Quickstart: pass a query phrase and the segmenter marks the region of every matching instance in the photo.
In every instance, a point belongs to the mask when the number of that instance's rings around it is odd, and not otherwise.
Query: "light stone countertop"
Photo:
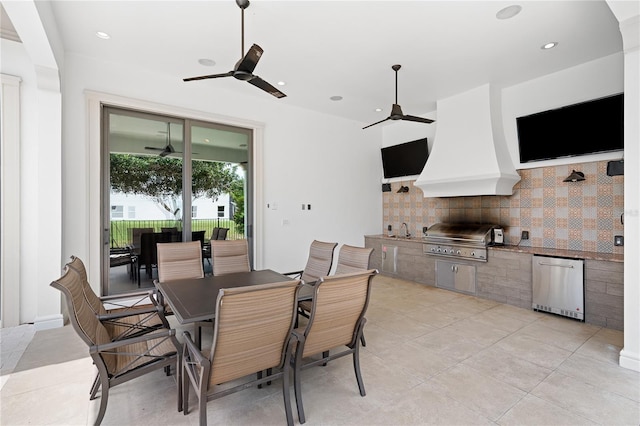
[[[624,255],[618,254],[594,252],[536,247],[529,247],[509,245],[503,246],[493,246],[487,247],[491,250],[499,250],[523,253],[559,257],[595,260],[617,262],[624,262]],[[414,236],[408,238],[400,237],[391,237],[381,234],[376,235],[367,235],[364,237],[369,238],[381,239],[387,241],[402,241],[418,243],[424,243],[421,236],[416,237]]]

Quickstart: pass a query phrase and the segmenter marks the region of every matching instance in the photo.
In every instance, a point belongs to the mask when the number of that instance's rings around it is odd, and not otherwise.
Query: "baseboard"
[[[62,314],[53,315],[41,317],[37,317],[34,322],[34,324],[36,331],[39,331],[48,329],[59,328],[64,326],[64,320]]]
[[[640,372],[640,358],[637,353],[633,354],[623,349],[620,353],[619,361],[619,365],[624,368]]]

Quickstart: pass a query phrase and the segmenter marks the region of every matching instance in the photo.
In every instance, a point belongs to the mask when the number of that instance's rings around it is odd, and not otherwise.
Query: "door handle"
[[[538,262],[539,265],[543,266],[547,266],[564,268],[568,268],[572,269],[575,267],[572,265],[566,265],[554,264],[550,263]]]

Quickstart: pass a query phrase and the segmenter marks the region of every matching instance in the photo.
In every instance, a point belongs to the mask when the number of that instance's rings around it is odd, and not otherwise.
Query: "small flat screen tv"
[[[400,144],[382,148],[381,151],[384,178],[389,178],[418,175],[422,172],[428,157],[428,149],[427,138],[424,138]]]
[[[624,127],[623,112],[623,93],[611,96],[517,118],[517,126],[520,162],[523,163],[606,152],[623,150],[623,132]]]

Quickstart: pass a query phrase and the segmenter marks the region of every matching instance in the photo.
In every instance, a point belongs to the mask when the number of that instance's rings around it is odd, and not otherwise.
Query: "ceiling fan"
[[[417,122],[429,124],[434,122],[436,120],[433,120],[426,118],[403,114],[401,107],[398,103],[397,97],[398,89],[398,71],[402,66],[397,64],[392,66],[392,69],[396,72],[395,79],[395,103],[393,104],[390,116],[382,120],[372,124],[363,127],[363,129],[370,127],[388,120],[401,120]]]
[[[189,81],[226,77],[231,76],[239,80],[247,81],[247,82],[278,98],[282,98],[286,96],[285,94],[253,73],[256,66],[263,53],[263,49],[258,44],[253,44],[245,56],[244,52],[244,11],[250,4],[249,0],[236,0],[237,5],[241,8],[241,24],[242,28],[241,49],[241,59],[235,65],[234,69],[226,73],[207,75],[196,77],[186,78],[182,80],[186,82]]]
[[[174,150],[176,149],[171,145],[170,126],[170,122],[167,122],[167,142],[165,146],[166,147],[161,148],[155,147],[145,146],[145,149],[148,150],[161,151],[159,154],[160,157],[164,157],[170,154],[177,153],[182,153]]]

